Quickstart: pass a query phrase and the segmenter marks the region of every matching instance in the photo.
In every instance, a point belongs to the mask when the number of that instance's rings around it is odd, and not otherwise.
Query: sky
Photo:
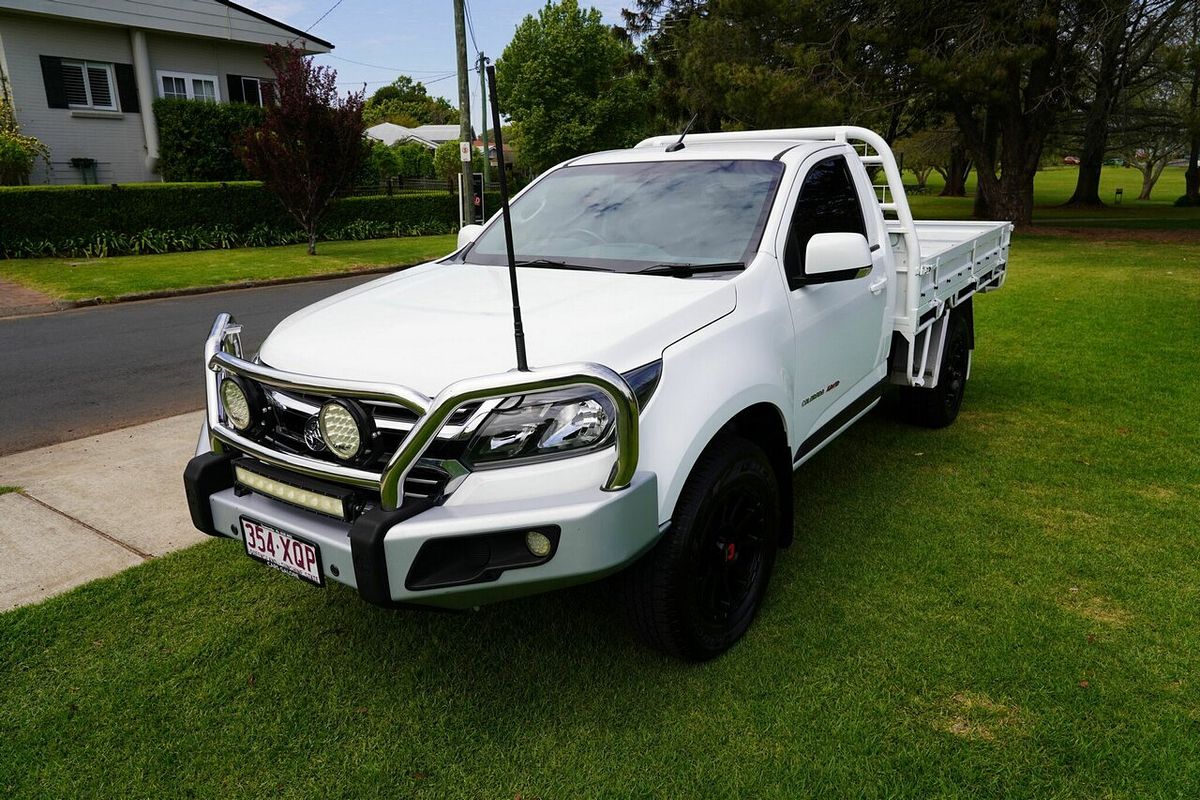
[[[333,43],[335,47],[331,54],[316,57],[318,62],[335,68],[340,90],[360,89],[365,82],[367,95],[404,73],[425,84],[430,94],[443,96],[457,106],[455,42],[452,0],[256,0],[237,0],[245,6]],[[544,6],[544,0],[467,0],[474,33],[474,43],[468,34],[468,58],[473,67],[477,48],[493,60],[499,57],[521,20]],[[621,7],[634,4],[629,0],[581,0],[581,5],[600,9],[607,23],[619,24]],[[472,120],[477,126],[480,107],[478,74],[471,72]]]

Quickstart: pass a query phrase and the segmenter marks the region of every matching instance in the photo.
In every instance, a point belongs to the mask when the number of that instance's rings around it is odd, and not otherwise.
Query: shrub
[[[178,99],[158,99],[153,104],[160,135],[160,171],[165,181],[241,181],[249,178],[245,168],[235,152],[233,142],[235,137],[247,129],[262,124],[263,112],[260,107],[239,103],[209,103]]]
[[[61,186],[0,187],[0,253],[3,257],[80,256],[89,254],[152,253],[194,249],[287,244],[304,240],[295,223],[274,198],[255,182],[220,184],[139,184],[113,188],[106,186]],[[450,232],[457,227],[458,214],[455,196],[441,191],[401,193],[391,196],[341,198],[334,201],[320,229],[320,238],[329,239],[438,234]],[[498,195],[490,192],[485,200],[490,214],[499,209]]]
[[[18,185],[26,183],[36,161],[40,159],[49,167],[49,148],[35,137],[23,135],[16,119],[8,89],[7,78],[0,71],[0,185]]]

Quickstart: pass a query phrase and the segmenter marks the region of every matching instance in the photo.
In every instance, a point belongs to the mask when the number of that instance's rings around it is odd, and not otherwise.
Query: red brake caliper
[[[725,549],[725,558],[726,562],[733,561],[736,555],[736,544],[732,542],[726,544]]]

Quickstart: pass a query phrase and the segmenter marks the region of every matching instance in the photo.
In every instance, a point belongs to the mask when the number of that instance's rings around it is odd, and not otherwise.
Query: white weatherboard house
[[[97,183],[156,181],[159,139],[151,103],[158,97],[183,98],[204,102],[245,102],[260,104],[271,74],[264,62],[266,45],[291,42],[308,53],[327,53],[334,45],[227,0],[0,0],[0,66],[24,133],[38,138],[51,149],[51,171],[37,167],[31,183],[74,184],[92,178],[78,165],[90,158]]]

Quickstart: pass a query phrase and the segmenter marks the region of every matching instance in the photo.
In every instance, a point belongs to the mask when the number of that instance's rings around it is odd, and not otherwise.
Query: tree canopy
[[[364,109],[364,117],[367,125],[388,122],[413,127],[424,124],[457,124],[459,120],[459,111],[443,98],[430,96],[425,86],[406,75],[400,75],[391,83],[376,90],[366,102]]]
[[[633,68],[633,47],[604,23],[599,10],[581,9],[575,0],[546,4],[536,16],[528,15],[517,28],[512,39],[497,62],[497,84],[500,106],[521,131],[520,159],[537,170],[583,152],[628,146],[647,130],[647,110],[649,102],[645,76]]]

